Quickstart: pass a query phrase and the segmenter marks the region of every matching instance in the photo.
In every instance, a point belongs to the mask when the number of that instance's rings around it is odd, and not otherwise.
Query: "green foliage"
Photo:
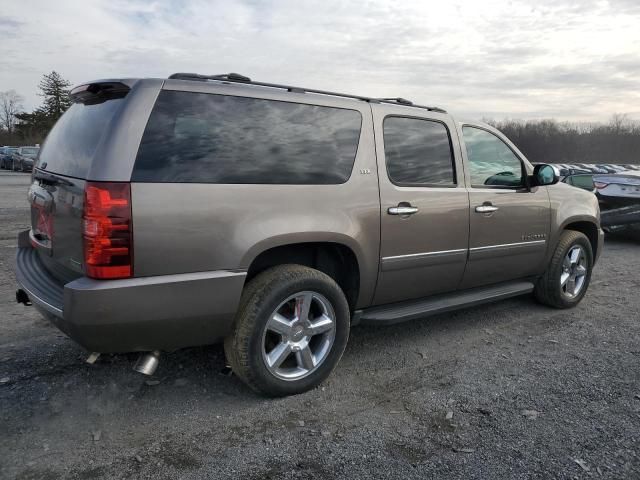
[[[71,84],[54,70],[49,74],[44,74],[39,86],[41,91],[40,95],[44,98],[43,104],[40,108],[45,115],[54,123],[71,105],[71,101],[69,95]]]
[[[24,143],[32,144],[42,142],[51,128],[62,115],[71,105],[71,101],[69,95],[70,82],[65,79],[56,71],[52,71],[51,73],[45,74],[40,82],[39,87],[40,91],[39,95],[43,97],[43,104],[31,113],[22,113],[17,116],[19,122],[17,125],[17,130]]]

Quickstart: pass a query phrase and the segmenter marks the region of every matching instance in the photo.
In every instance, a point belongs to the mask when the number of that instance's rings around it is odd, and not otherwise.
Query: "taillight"
[[[598,182],[599,181],[594,181],[594,185],[596,189],[603,189],[609,185],[608,183]]]
[[[83,235],[85,272],[88,277],[99,279],[107,279],[126,278],[132,276],[133,244],[130,183],[87,182],[85,189],[85,195],[83,221]]]

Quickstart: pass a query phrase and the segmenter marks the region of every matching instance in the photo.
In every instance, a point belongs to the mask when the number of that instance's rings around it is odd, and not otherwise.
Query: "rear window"
[[[21,154],[27,156],[36,156],[38,152],[39,149],[37,148],[22,148],[20,151]]]
[[[357,150],[361,126],[361,114],[354,110],[260,99],[188,92],[162,91],[152,112],[141,142],[134,169],[132,180],[142,182],[179,182],[237,184],[338,184],[346,182],[351,174]]]
[[[62,175],[80,178],[86,178],[90,168],[93,156],[112,119],[123,103],[123,99],[119,98],[92,105],[87,105],[80,103],[74,103],[62,116],[53,127],[42,147],[36,167]]]

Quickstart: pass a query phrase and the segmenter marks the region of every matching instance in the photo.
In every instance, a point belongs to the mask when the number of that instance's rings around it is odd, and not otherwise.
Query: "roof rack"
[[[412,101],[399,97],[395,98],[384,98],[376,99],[382,102],[395,103],[408,106],[412,106],[414,105]]]
[[[249,77],[236,73],[209,75],[205,75],[193,73],[174,73],[167,78],[172,79],[198,81],[210,81],[208,80],[245,84],[282,89],[290,92],[299,93],[311,93],[341,97],[355,99],[365,101],[371,103],[378,103],[395,104],[425,109],[431,111],[442,113],[447,113],[445,110],[437,107],[417,105],[406,99],[398,97],[396,98],[374,98],[321,90],[304,88],[285,85],[253,81]]]

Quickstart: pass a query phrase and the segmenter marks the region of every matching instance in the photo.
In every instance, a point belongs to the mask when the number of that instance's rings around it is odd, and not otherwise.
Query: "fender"
[[[600,231],[600,212],[597,197],[591,193],[581,190],[563,183],[559,183],[548,188],[551,211],[551,225],[546,262],[550,261],[563,231],[566,230],[568,225],[580,222],[593,225],[596,233]],[[597,235],[595,241],[594,261],[600,252],[599,246],[600,242]]]
[[[247,270],[253,261],[262,253],[273,248],[296,244],[315,243],[322,243],[342,245],[350,249],[355,255],[360,271],[360,288],[357,305],[369,304],[374,292],[377,275],[379,259],[377,255],[372,255],[372,252],[365,251],[366,245],[364,246],[356,239],[341,232],[313,231],[302,231],[300,232],[290,232],[265,238],[251,246],[241,260],[240,269]]]

